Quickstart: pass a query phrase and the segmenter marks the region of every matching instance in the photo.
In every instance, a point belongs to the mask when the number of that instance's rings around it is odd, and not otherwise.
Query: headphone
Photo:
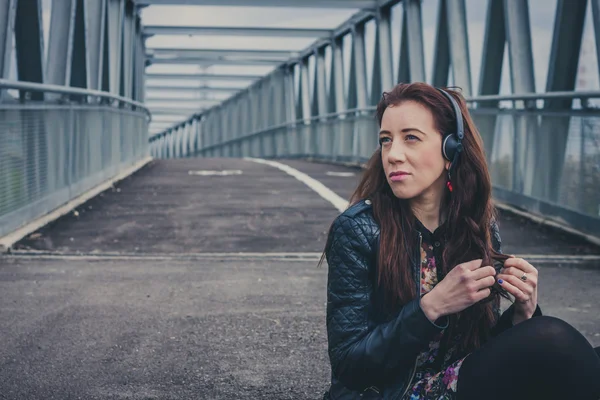
[[[459,155],[463,151],[462,140],[464,137],[464,128],[462,114],[459,106],[455,99],[448,93],[442,89],[437,88],[444,96],[448,98],[452,105],[454,111],[456,122],[456,131],[454,132],[445,134],[442,145],[442,155],[449,161],[451,161],[449,172],[452,171],[458,159]]]

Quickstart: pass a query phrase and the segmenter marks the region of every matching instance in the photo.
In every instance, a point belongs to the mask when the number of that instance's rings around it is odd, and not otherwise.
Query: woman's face
[[[451,162],[444,159],[441,151],[442,139],[440,132],[436,129],[432,113],[425,107],[415,101],[405,101],[398,105],[387,107],[382,118],[379,138],[381,146],[382,161],[387,180],[395,196],[401,199],[411,199],[427,195],[438,195],[442,193],[446,180],[446,172]]]

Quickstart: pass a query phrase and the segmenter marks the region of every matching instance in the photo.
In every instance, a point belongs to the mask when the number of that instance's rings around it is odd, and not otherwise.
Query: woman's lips
[[[401,181],[406,179],[410,174],[406,173],[392,173],[390,179],[393,182]]]

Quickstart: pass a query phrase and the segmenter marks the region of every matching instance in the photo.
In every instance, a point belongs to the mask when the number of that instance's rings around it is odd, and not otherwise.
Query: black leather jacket
[[[330,232],[326,254],[328,265],[327,306],[327,318],[328,350],[331,366],[331,386],[323,398],[336,399],[399,399],[406,390],[414,372],[416,358],[422,349],[426,347],[436,334],[448,326],[448,317],[443,317],[432,323],[425,315],[420,306],[420,296],[406,304],[391,319],[383,313],[381,294],[374,290],[377,256],[379,245],[379,227],[373,217],[370,200],[357,202],[336,218]],[[512,326],[512,306],[500,316],[500,307],[496,306],[497,321],[492,333],[493,337]],[[497,226],[493,223],[492,234],[494,250],[501,251],[501,241]],[[417,287],[419,280],[420,249],[416,248],[413,267]],[[538,307],[535,315],[542,315]]]

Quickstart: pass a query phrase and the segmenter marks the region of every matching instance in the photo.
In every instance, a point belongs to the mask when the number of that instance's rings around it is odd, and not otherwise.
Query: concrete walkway
[[[0,399],[320,399],[330,380],[325,331],[326,267],[316,268],[328,226],[339,211],[307,186],[276,168],[243,160],[208,159],[156,160],[112,189],[18,244],[16,254],[0,258]],[[600,271],[592,261],[577,266],[564,256],[558,264],[549,256],[600,255],[599,249],[503,213],[500,226],[506,253],[537,255],[540,274],[540,305],[546,314],[562,318],[579,329],[594,346],[600,346]],[[358,180],[358,171],[349,168],[296,161],[283,162],[316,179],[346,199]],[[232,175],[199,175],[227,169]]]

